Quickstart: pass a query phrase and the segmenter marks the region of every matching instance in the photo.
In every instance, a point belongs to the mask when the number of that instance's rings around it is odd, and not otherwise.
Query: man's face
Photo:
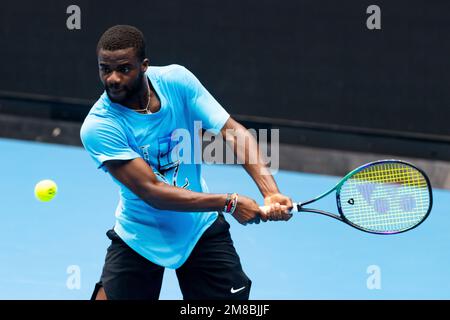
[[[122,103],[128,100],[138,93],[142,89],[143,83],[142,79],[147,68],[148,64],[147,58],[142,61],[136,56],[135,48],[126,48],[128,49],[123,49],[111,51],[100,49],[98,53],[98,57],[99,75],[110,100],[116,103]]]

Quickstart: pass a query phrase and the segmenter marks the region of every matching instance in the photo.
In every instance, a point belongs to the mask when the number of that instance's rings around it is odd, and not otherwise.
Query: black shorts
[[[230,226],[221,212],[215,222],[205,231],[194,248],[191,254],[184,264],[175,270],[184,300],[209,299],[248,300],[252,281],[247,277],[242,268],[239,257],[234,247],[229,231]],[[107,235],[112,244],[108,247],[100,282],[96,284],[91,300],[95,298],[99,289],[103,286],[108,300],[124,299],[155,300],[159,298],[163,278],[164,268],[151,262],[131,249],[113,230],[108,230]]]

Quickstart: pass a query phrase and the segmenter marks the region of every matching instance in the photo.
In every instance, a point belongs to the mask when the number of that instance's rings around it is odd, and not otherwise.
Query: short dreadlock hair
[[[100,49],[112,51],[117,50],[131,48],[135,48],[137,57],[143,60],[146,56],[146,48],[144,36],[142,32],[135,27],[128,25],[116,25],[106,30],[100,38],[97,45],[97,55]]]

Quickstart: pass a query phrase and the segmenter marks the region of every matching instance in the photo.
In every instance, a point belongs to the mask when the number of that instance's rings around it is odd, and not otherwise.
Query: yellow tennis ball
[[[37,183],[34,190],[36,198],[41,201],[43,202],[47,202],[53,199],[57,192],[57,186],[55,182],[47,179],[48,180],[43,180]]]

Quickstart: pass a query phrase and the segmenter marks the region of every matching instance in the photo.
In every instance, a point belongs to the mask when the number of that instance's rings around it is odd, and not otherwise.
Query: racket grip
[[[299,209],[301,205],[301,203],[293,203],[293,207],[290,212],[293,213],[299,212]],[[270,207],[271,206],[260,206],[260,209],[265,213],[267,213],[269,211]],[[284,207],[283,204],[282,207]]]

